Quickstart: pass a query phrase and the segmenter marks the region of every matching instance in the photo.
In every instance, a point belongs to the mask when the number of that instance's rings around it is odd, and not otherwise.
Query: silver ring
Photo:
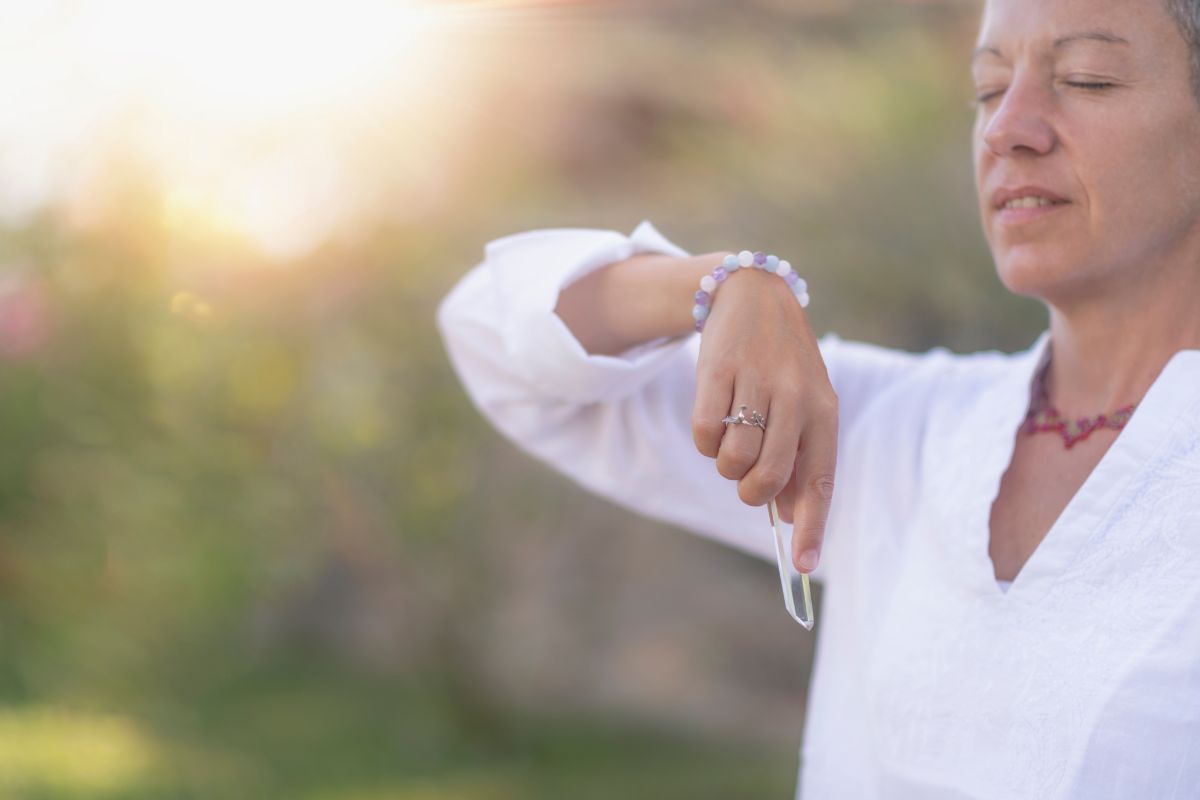
[[[745,413],[747,405],[743,404],[739,406],[739,413],[735,416],[731,415],[726,417],[721,421],[727,425],[732,424],[740,424],[756,426],[765,432],[765,418],[757,411],[752,412],[751,417],[747,420]]]

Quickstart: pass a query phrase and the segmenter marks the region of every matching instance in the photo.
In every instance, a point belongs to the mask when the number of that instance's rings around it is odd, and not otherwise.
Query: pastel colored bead
[[[710,313],[714,295],[720,284],[727,280],[729,275],[744,267],[752,267],[771,272],[782,278],[793,292],[802,308],[806,308],[810,300],[807,290],[807,282],[797,274],[789,262],[774,255],[756,251],[743,250],[736,254],[726,255],[710,274],[702,277],[700,281],[700,290],[694,293],[693,319],[695,331],[702,332],[706,320]]]

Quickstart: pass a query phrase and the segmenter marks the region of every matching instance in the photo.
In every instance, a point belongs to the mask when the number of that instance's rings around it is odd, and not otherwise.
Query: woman
[[[799,794],[807,798],[1181,798],[1200,796],[1200,0],[988,0],[971,66],[978,98],[973,151],[982,225],[1004,286],[1045,302],[1050,324],[1026,352],[955,355],[941,348],[917,355],[812,335],[802,309],[778,277],[752,269],[731,274],[714,297],[702,336],[691,336],[690,295],[723,253],[690,256],[644,222],[630,235],[579,229],[533,231],[493,241],[439,309],[439,324],[454,365],[477,406],[504,434],[585,486],[621,504],[774,560],[761,506],[773,497],[794,529],[793,559],[826,585],[801,762]],[[765,415],[765,428],[721,423],[742,404]],[[1056,408],[1067,420],[1090,419],[1097,427],[1038,430]]]

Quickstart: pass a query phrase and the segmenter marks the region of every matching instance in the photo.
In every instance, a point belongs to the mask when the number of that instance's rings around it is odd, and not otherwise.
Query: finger
[[[766,416],[766,429],[757,459],[752,467],[739,483],[739,495],[743,502],[753,506],[764,505],[781,492],[793,475],[801,426],[799,397],[792,394],[793,390],[784,390],[772,396]]]
[[[726,432],[726,425],[720,421],[729,413],[733,397],[734,383],[732,375],[698,368],[697,373],[697,389],[692,418],[692,429],[694,442],[699,452],[710,458],[716,458],[723,438]]]
[[[810,572],[817,566],[823,544],[825,526],[833,494],[836,463],[837,419],[836,414],[823,414],[806,425],[802,433],[795,468],[793,516],[793,561],[799,572]]]
[[[759,457],[763,439],[763,431],[756,426],[740,424],[729,424],[721,442],[717,457],[717,472],[726,478],[739,481],[749,472]],[[735,385],[734,402],[733,407],[728,413],[736,417],[741,406],[746,405],[745,415],[749,420],[756,410],[761,412],[765,405],[764,397],[739,390]]]

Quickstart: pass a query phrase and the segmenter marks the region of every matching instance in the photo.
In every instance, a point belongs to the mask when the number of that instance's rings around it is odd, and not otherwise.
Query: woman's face
[[[1058,307],[1121,290],[1122,284],[1188,258],[1200,269],[1200,104],[1192,92],[1188,47],[1162,0],[987,0],[971,68],[978,103],[973,140],[976,185],[984,229],[1002,282],[1013,292],[1042,298]]]

